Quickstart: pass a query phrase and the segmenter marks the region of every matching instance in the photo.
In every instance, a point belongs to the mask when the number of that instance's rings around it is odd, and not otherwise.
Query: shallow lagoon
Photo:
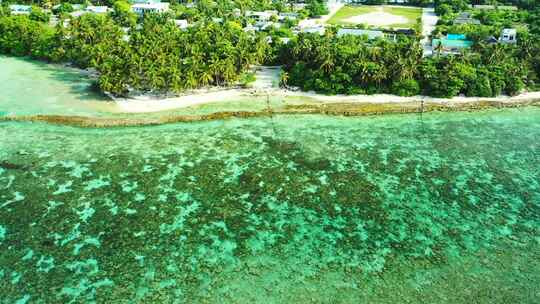
[[[28,59],[0,55],[0,116],[6,116],[39,115],[37,114],[117,118],[152,118],[176,115],[196,115],[213,113],[221,111],[260,111],[268,108],[266,96],[252,97],[254,96],[239,97],[238,100],[225,103],[217,102],[159,112],[138,114],[132,113],[126,113],[109,98],[92,89],[92,81],[87,76],[84,71],[59,65],[55,65]],[[302,104],[311,103],[309,99],[295,97],[287,98],[287,104]],[[271,97],[270,106],[278,108],[284,104],[282,97]]]
[[[66,115],[93,115],[97,116],[116,111],[116,106],[106,97],[91,90],[91,81],[77,69],[66,68],[58,65],[50,65],[32,60],[4,56],[0,56],[0,111],[5,115],[61,114]]]
[[[293,116],[119,129],[82,129],[42,124],[7,122],[0,124],[0,227],[0,278],[0,292],[9,303],[26,298],[42,303],[118,302],[171,303],[175,302],[250,303],[355,303],[360,299],[376,302],[423,299],[429,302],[469,302],[473,300],[502,303],[509,299],[532,303],[538,294],[540,202],[540,109],[525,109],[468,113],[390,116],[366,118],[347,118],[316,116]],[[473,285],[482,289],[462,292]]]
[[[0,122],[0,303],[235,303],[536,303],[540,292],[540,108],[523,108],[469,113],[454,113],[351,118],[311,115],[219,121],[132,128],[85,129],[36,123]],[[100,106],[109,104],[95,95],[87,105],[83,101],[89,90],[71,91],[70,87],[90,84],[77,73],[67,77],[47,77],[33,81],[38,89],[20,95],[1,82],[0,112],[23,114],[53,113],[100,116],[115,112]],[[38,91],[53,98],[36,100]],[[49,73],[45,66],[31,73]]]

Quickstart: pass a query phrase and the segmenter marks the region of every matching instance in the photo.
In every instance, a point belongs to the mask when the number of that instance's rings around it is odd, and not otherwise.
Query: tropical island
[[[169,1],[1,0],[0,5],[0,303],[31,304],[82,303],[357,304],[434,303],[537,304],[540,293],[540,131],[539,50],[540,17],[539,0],[371,0],[359,1],[219,0]]]
[[[40,5],[11,4],[4,0],[0,13],[0,53],[18,56],[25,56],[53,63],[63,63],[91,71],[96,80],[97,89],[121,100],[127,97],[153,96],[159,99],[186,94],[182,100],[195,99],[207,100],[203,94],[211,92],[210,99],[218,95],[234,98],[246,91],[227,91],[231,88],[255,88],[259,92],[287,95],[302,95],[300,91],[324,94],[317,96],[344,95],[342,101],[351,101],[350,97],[376,94],[390,94],[398,96],[429,96],[437,98],[450,98],[458,96],[485,98],[504,95],[511,96],[538,89],[540,81],[540,11],[532,1],[504,1],[491,6],[463,0],[411,1],[404,5],[385,5],[381,0],[345,4],[337,2],[327,3],[319,0],[297,3],[293,1],[232,1],[207,1],[183,2],[135,1],[131,3],[120,1],[96,1],[79,4],[45,2]],[[413,98],[407,101],[415,102],[424,98]],[[384,95],[381,99],[394,99]],[[156,109],[168,109],[157,105]]]

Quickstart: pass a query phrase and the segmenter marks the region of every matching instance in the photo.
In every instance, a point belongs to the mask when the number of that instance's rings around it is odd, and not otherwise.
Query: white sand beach
[[[130,98],[115,98],[115,101],[118,107],[118,112],[125,113],[147,113],[164,111],[211,103],[224,102],[237,100],[246,93],[244,90],[238,89],[229,89],[212,92],[203,92],[168,98],[159,98],[148,96],[142,96]]]
[[[282,89],[269,89],[262,92],[256,89],[226,89],[218,91],[195,93],[194,94],[162,99],[143,96],[141,97],[117,99],[116,101],[120,113],[144,113],[157,112],[178,109],[213,103],[223,103],[235,101],[248,98],[253,98],[254,102],[259,101],[264,101],[266,96],[282,98],[285,103],[290,99],[306,98],[306,103],[359,103],[372,104],[424,102],[426,104],[452,104],[482,102],[496,102],[509,103],[522,102],[531,100],[540,100],[540,92],[529,92],[514,96],[503,96],[487,98],[483,97],[468,97],[438,98],[423,96],[404,97],[387,94],[363,95],[334,95],[330,96],[309,92],[293,91]]]

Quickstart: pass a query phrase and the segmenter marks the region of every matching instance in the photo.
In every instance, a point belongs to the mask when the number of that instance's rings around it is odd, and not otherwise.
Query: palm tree
[[[444,49],[442,43],[443,42],[439,42],[435,47],[434,50],[436,51],[437,57],[438,58],[439,58],[441,54]]]
[[[289,78],[289,73],[288,73],[284,71],[282,71],[280,77],[280,84],[285,87],[287,87],[287,85]]]
[[[199,85],[205,86],[213,82],[213,76],[211,70],[207,67],[205,66],[201,72],[199,76]]]

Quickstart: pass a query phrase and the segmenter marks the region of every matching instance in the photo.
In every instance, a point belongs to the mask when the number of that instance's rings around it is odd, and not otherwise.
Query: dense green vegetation
[[[104,15],[87,14],[73,19],[66,28],[60,24],[53,28],[23,16],[13,16],[0,19],[0,52],[19,56],[28,55],[57,62],[71,62],[82,68],[93,67],[100,73],[99,84],[102,90],[117,94],[125,94],[128,90],[162,92],[176,92],[208,85],[223,85],[235,83],[251,65],[262,61],[266,44],[261,36],[254,36],[246,34],[239,25],[232,22],[222,24],[202,23],[185,30],[178,29],[173,22],[162,16],[147,16],[139,27],[131,27],[126,35],[122,29],[112,18]],[[124,39],[128,34],[130,38]]]
[[[474,47],[462,55],[426,60],[429,64],[424,66],[423,74],[426,82],[433,84],[429,93],[439,96],[453,96],[460,93],[470,96],[494,96],[502,93],[516,94],[526,87],[534,88],[540,84],[540,29],[539,25],[540,15],[540,8],[534,9],[509,10],[505,9],[485,10],[472,9],[468,7],[469,1],[459,0],[441,0],[436,2],[436,10],[440,17],[439,23],[432,35],[440,36],[450,33],[457,33],[464,34],[474,42]],[[516,28],[518,32],[518,44],[509,44],[493,43],[494,39],[499,38],[504,28]],[[460,12],[467,12],[471,18],[478,20],[482,24],[455,24],[454,21]],[[529,3],[525,1],[509,1],[499,3],[508,5],[515,4],[525,8],[529,7]],[[430,70],[434,73],[439,70],[441,77],[430,77]],[[488,4],[476,0],[473,4]]]
[[[483,54],[476,54],[468,53],[463,57],[448,56],[425,59],[421,66],[421,79],[425,94],[442,97],[451,97],[461,94],[468,96],[490,97],[502,94],[515,95],[519,93],[525,88],[528,74],[528,67],[523,65],[524,61],[514,57],[515,48],[496,45],[489,46],[482,50]]]
[[[441,16],[440,22],[433,34],[435,37],[453,33],[464,34],[474,42],[474,47],[459,54],[441,56],[440,49],[435,49],[435,56],[431,57],[421,58],[422,52],[415,38],[400,38],[396,44],[379,39],[371,41],[351,36],[345,38],[321,37],[310,35],[300,37],[297,43],[292,45],[285,58],[287,72],[284,76],[283,81],[306,90],[313,90],[328,94],[345,93],[390,93],[406,96],[419,93],[439,97],[451,97],[459,95],[487,97],[503,94],[513,95],[518,94],[526,88],[536,88],[540,83],[540,10],[474,10],[469,8],[469,1],[442,0],[437,2],[436,10]],[[488,43],[489,39],[495,39],[499,37],[503,28],[518,28],[518,44]],[[469,24],[455,25],[453,21],[461,11],[470,11],[473,18],[478,18],[482,24],[478,25]],[[480,0],[474,4],[481,4]]]
[[[191,7],[173,2],[170,13],[140,17],[131,12],[128,2],[94,3],[111,5],[113,12],[104,15],[87,14],[77,18],[68,15],[74,8],[69,2],[53,9],[60,19],[55,26],[49,24],[50,13],[36,7],[29,16],[10,16],[5,3],[0,13],[0,52],[18,56],[29,56],[54,62],[68,62],[83,68],[94,68],[99,74],[98,84],[102,90],[117,95],[123,95],[129,92],[177,93],[189,89],[218,85],[233,85],[246,82],[251,64],[280,64],[285,67],[281,83],[328,94],[390,93],[406,96],[420,94],[442,97],[450,97],[462,94],[469,96],[495,96],[501,94],[517,94],[527,88],[536,88],[540,83],[540,9],[529,9],[530,3],[525,1],[517,2],[521,10],[475,10],[468,7],[469,0],[438,0],[435,4],[441,19],[432,37],[438,37],[451,33],[462,33],[474,42],[473,48],[461,54],[443,56],[437,48],[433,57],[422,58],[422,50],[419,36],[398,35],[396,41],[380,39],[370,40],[365,37],[337,37],[335,28],[329,28],[324,36],[309,34],[294,35],[292,30],[298,20],[284,20],[280,28],[271,27],[261,32],[244,31],[245,27],[255,22],[244,13],[248,10],[274,9],[281,12],[292,12],[291,2],[223,0],[217,3],[204,0]],[[488,42],[499,37],[502,28],[518,28],[518,44],[512,45]],[[324,13],[326,8],[321,0],[312,0],[299,13],[299,17],[314,16]],[[483,24],[454,24],[455,16],[466,10]],[[187,29],[181,29],[174,25],[173,19],[187,19],[190,25]],[[292,39],[285,44],[281,38]]]
[[[291,85],[298,86],[305,90],[313,90],[329,94],[341,93],[346,94],[358,94],[384,92],[391,92],[403,95],[413,95],[419,93],[419,87],[416,81],[418,74],[417,66],[420,62],[422,54],[422,49],[417,41],[403,37],[396,43],[384,40],[369,43],[366,38],[353,36],[337,37],[332,35],[324,36],[309,34],[307,35],[300,35],[297,41],[291,43],[284,56],[285,68],[289,73],[285,75],[283,81]]]

